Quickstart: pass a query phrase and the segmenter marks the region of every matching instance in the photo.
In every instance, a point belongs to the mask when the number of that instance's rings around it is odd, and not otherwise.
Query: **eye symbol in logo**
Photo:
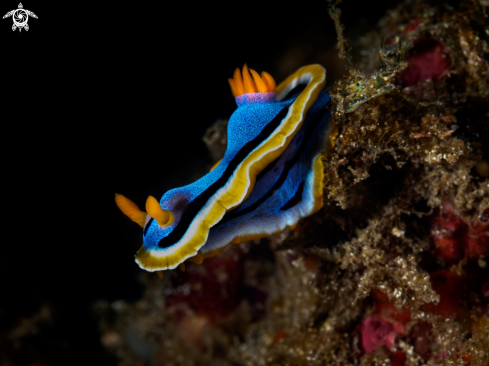
[[[18,8],[9,12],[5,15],[4,14],[3,19],[12,16],[13,22],[12,30],[14,31],[18,28],[20,32],[23,27],[27,32],[29,29],[29,27],[27,23],[30,16],[37,19],[38,17],[32,12],[23,8],[23,4],[19,3]]]

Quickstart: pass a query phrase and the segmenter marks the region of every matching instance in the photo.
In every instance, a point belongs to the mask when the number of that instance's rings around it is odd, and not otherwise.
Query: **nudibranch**
[[[143,245],[136,254],[136,261],[140,267],[149,271],[158,271],[174,268],[186,260],[201,261],[203,257],[203,248],[208,241],[210,231],[228,214],[246,211],[242,215],[232,216],[216,232],[216,238],[220,238],[218,246],[210,244],[205,253],[215,253],[225,246],[223,239],[228,226],[246,219],[250,207],[255,207],[259,200],[262,204],[258,206],[263,213],[267,206],[284,211],[289,217],[276,226],[289,225],[317,210],[317,203],[311,208],[310,199],[317,196],[320,177],[319,168],[320,160],[316,155],[322,140],[315,135],[322,134],[325,116],[324,107],[330,97],[322,91],[326,82],[326,71],[321,65],[311,65],[300,68],[277,87],[273,78],[267,73],[260,74],[244,65],[242,73],[237,68],[229,82],[238,107],[228,122],[228,145],[223,158],[213,170],[192,184],[165,192],[159,203],[151,195],[146,202],[146,212],[141,211],[133,202],[121,195],[116,194],[116,203],[123,213],[143,227]],[[239,230],[231,241],[253,236],[250,230]],[[279,200],[289,197],[290,205],[280,206]],[[280,179],[273,172],[291,170],[287,176],[280,172]],[[250,203],[239,212],[240,205],[245,201]],[[266,235],[270,230],[262,230],[260,236]],[[253,193],[256,181],[260,189]],[[263,203],[260,199],[264,193],[267,197]],[[255,219],[261,215],[253,215],[249,218]],[[278,189],[270,190],[269,184]],[[309,169],[298,161],[305,162]],[[307,124],[307,128],[302,130],[303,124]]]

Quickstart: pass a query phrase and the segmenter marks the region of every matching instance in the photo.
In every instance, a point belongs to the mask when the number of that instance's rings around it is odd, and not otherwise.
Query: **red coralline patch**
[[[431,231],[434,238],[436,248],[435,251],[435,255],[439,256],[449,263],[458,261],[462,258],[463,252],[463,244],[464,238],[467,232],[468,226],[462,219],[453,213],[454,209],[452,204],[448,201],[446,201],[442,209],[438,209],[433,216],[431,222]]]
[[[444,45],[437,41],[430,39],[420,39],[414,41],[414,47],[410,53],[411,55],[408,60],[408,66],[403,72],[401,76],[401,82],[404,87],[413,86],[428,80],[439,81],[451,64],[445,49]]]
[[[467,353],[463,353],[461,356],[461,358],[465,363],[467,366],[471,365],[472,357],[472,355]]]
[[[456,363],[457,361],[461,360],[465,363],[462,364],[465,366],[470,366],[471,364],[472,359],[472,355],[468,353],[464,353],[456,352],[455,354],[448,358],[452,361],[452,364]]]
[[[399,350],[394,352],[389,356],[390,361],[392,366],[404,366],[406,361],[406,355],[403,351]]]
[[[431,222],[431,231],[434,238],[435,248],[435,255],[441,257],[448,263],[456,263],[465,256],[470,259],[476,260],[489,253],[489,225],[474,224],[468,225],[461,218],[454,214],[454,209],[450,201],[446,201],[442,209],[438,209],[433,216]]]
[[[373,315],[363,321],[359,328],[361,336],[361,344],[365,353],[371,353],[375,351],[378,346],[384,346],[390,349],[395,347],[395,341],[396,335],[405,335],[404,327],[398,323],[390,321],[381,315]]]
[[[371,294],[375,302],[375,306],[371,316],[363,321],[359,328],[361,336],[361,341],[362,347],[365,353],[373,353],[378,346],[384,346],[390,349],[395,346],[395,337],[398,335],[405,335],[404,325],[411,320],[410,312],[407,310],[403,312],[399,312],[384,293],[379,290],[373,290]]]
[[[402,312],[398,311],[394,305],[390,302],[386,294],[377,289],[373,290],[371,294],[375,301],[375,308],[372,314],[377,314],[385,316],[386,318],[403,325],[407,324],[411,319],[410,312],[407,308]]]
[[[416,18],[405,30],[403,33],[403,35],[405,35],[415,30],[418,26],[420,21],[419,22],[419,18]]]
[[[404,36],[413,31],[419,26],[419,18],[417,18],[411,23],[410,23],[402,34]],[[384,40],[384,45],[386,46],[391,44],[395,42],[396,40],[396,36],[390,36]]]
[[[262,309],[267,295],[255,288],[248,286],[244,283],[244,257],[239,250],[229,250],[219,255],[207,259],[200,265],[188,264],[185,272],[175,271],[171,278],[173,289],[172,293],[167,296],[166,302],[168,307],[178,314],[180,305],[188,306],[197,316],[202,317],[213,323],[220,319],[228,316],[235,311],[243,299],[247,299],[252,307],[259,303]]]
[[[477,259],[485,255],[489,252],[489,225],[484,226],[482,225],[470,225],[465,239],[465,244],[464,248],[466,256],[470,259]]]
[[[450,318],[463,311],[461,304],[461,299],[463,299],[464,289],[464,278],[454,273],[448,271],[442,270],[430,274],[431,283],[433,288],[441,298],[438,304],[430,303],[425,305],[425,309],[430,312]]]

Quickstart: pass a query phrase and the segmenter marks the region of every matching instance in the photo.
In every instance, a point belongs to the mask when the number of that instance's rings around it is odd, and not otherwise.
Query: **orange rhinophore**
[[[173,221],[173,215],[171,211],[162,209],[162,208],[158,202],[153,196],[149,196],[146,202],[146,209],[149,215],[156,220],[161,227],[170,226]]]
[[[144,227],[147,217],[147,213],[140,210],[135,203],[130,200],[124,196],[116,193],[115,196],[115,201],[120,210],[133,221],[137,223],[139,226]]]

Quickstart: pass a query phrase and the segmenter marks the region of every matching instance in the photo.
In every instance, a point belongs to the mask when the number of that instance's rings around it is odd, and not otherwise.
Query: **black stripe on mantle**
[[[253,211],[256,209],[273,195],[285,182],[291,168],[295,165],[302,155],[306,147],[312,136],[312,134],[318,124],[328,111],[328,110],[323,107],[317,114],[309,125],[303,137],[299,148],[291,159],[284,163],[284,166],[280,176],[270,189],[259,199],[255,203],[240,211],[232,211],[226,214],[220,222],[214,227],[217,227],[231,220]],[[300,186],[296,192],[296,194],[279,210],[286,210],[301,202],[302,198],[303,182],[301,182]],[[260,174],[257,178],[255,186],[264,175]],[[275,166],[280,157],[268,166]],[[300,191],[299,196],[295,197],[298,191]]]

